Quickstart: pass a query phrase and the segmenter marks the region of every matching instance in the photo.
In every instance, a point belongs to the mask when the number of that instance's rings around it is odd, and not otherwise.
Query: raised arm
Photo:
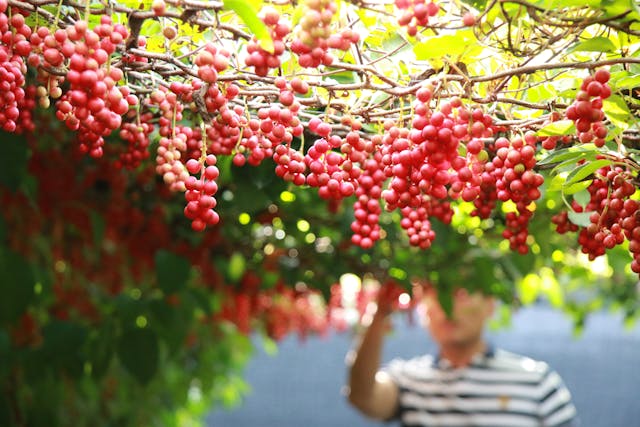
[[[367,416],[379,420],[386,420],[391,418],[395,415],[398,405],[398,387],[385,372],[380,371],[381,356],[384,339],[389,323],[389,311],[381,307],[376,313],[358,345],[348,354],[349,374],[349,388],[348,395],[350,403]]]

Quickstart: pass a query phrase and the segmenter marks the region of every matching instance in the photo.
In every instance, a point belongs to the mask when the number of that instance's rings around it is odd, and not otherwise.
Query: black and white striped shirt
[[[403,426],[429,426],[466,427],[476,426],[503,427],[578,426],[576,410],[571,400],[570,394],[559,375],[545,363],[505,351],[491,349],[485,353],[476,356],[468,367],[454,368],[445,360],[427,355],[408,360],[395,359],[385,368],[399,387],[399,418]]]

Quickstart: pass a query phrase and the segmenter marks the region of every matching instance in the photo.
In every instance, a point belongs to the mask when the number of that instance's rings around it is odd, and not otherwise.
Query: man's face
[[[448,317],[438,301],[435,289],[430,289],[425,292],[423,309],[427,326],[434,340],[441,346],[455,346],[471,344],[482,338],[485,321],[493,315],[494,303],[493,299],[480,293],[470,293],[466,290],[460,288],[454,292],[452,317]]]

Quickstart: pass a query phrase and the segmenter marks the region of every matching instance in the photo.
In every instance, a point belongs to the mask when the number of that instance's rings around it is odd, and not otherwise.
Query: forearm
[[[373,395],[376,383],[376,375],[380,367],[384,338],[388,325],[389,320],[387,316],[381,313],[376,313],[371,323],[368,327],[363,335],[361,340],[351,355],[349,374],[349,400],[356,406],[360,408],[373,400]]]

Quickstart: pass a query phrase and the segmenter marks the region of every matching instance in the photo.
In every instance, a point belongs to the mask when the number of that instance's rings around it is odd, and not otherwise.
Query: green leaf
[[[574,134],[576,131],[574,122],[571,120],[562,120],[560,121],[552,122],[546,125],[537,131],[537,135],[542,137],[549,136],[561,136]]]
[[[582,207],[584,208],[589,202],[591,198],[591,196],[588,190],[584,189],[575,193],[573,196],[574,200]]]
[[[567,177],[565,183],[565,187],[580,181],[588,177],[601,168],[612,164],[613,162],[610,160],[605,159],[597,160],[585,163],[575,168]]]
[[[604,9],[606,17],[610,17],[617,16],[622,14],[626,14],[621,20],[623,21],[636,20],[640,19],[640,8],[637,3],[633,0],[601,0],[601,5],[602,9]]]
[[[190,276],[191,266],[190,261],[179,255],[164,250],[160,250],[156,253],[155,260],[155,267],[158,286],[166,293],[173,293],[185,287]]]
[[[487,0],[462,0],[464,4],[465,3],[471,6],[475,9],[479,11],[483,11],[486,7],[487,3]]]
[[[440,59],[444,57],[448,57],[455,58],[478,45],[477,40],[474,35],[472,30],[462,30],[452,34],[448,34],[430,37],[423,41],[415,44],[413,49],[417,60],[423,60]]]
[[[617,73],[622,75],[618,78],[612,73],[610,84],[614,90],[624,90],[640,88],[640,75],[630,75],[626,72],[622,73]]]
[[[600,36],[588,39],[577,44],[569,48],[567,52],[570,53],[575,51],[590,52],[612,52],[616,50],[615,44],[608,38]]]
[[[26,175],[28,155],[28,146],[24,137],[0,131],[0,141],[2,144],[2,155],[0,155],[0,184],[1,184],[12,190],[17,190]]]
[[[228,262],[227,269],[227,276],[231,282],[235,283],[239,281],[244,274],[246,269],[246,261],[243,255],[239,252],[234,252],[231,256]]]
[[[105,224],[104,217],[94,210],[90,211],[90,219],[93,237],[94,243],[97,248],[102,247],[102,242],[104,238]]]
[[[542,280],[538,275],[534,274],[527,274],[522,280],[518,282],[518,292],[521,301],[524,305],[528,305],[536,301],[539,294],[540,289],[542,285]]]
[[[88,345],[87,358],[91,365],[91,375],[95,378],[101,378],[106,372],[114,355],[115,349],[115,335],[113,325],[111,321],[105,321],[100,327],[94,330],[88,341]]]
[[[0,245],[0,292],[2,296],[0,299],[0,323],[10,323],[16,320],[26,309],[34,297],[34,289],[35,281],[32,269],[28,262],[19,255]]]
[[[588,180],[584,181],[580,181],[567,186],[563,187],[563,193],[566,195],[570,195],[575,194],[581,192],[587,188],[592,182],[592,180]]]
[[[0,330],[0,360],[4,361],[0,365],[0,382],[2,382],[4,378],[8,373],[10,369],[10,363],[6,363],[9,360],[11,344],[10,338],[7,332],[1,329]]]
[[[118,342],[117,354],[119,359],[126,370],[142,384],[147,384],[153,377],[157,371],[159,359],[159,348],[157,336],[150,328],[136,328],[125,330]]]
[[[260,46],[266,51],[273,54],[274,49],[273,40],[267,27],[258,16],[257,10],[253,5],[246,1],[242,0],[223,0],[224,9],[233,11],[242,19],[249,29],[255,36],[259,42]]]
[[[571,222],[576,225],[583,227],[587,227],[591,224],[590,217],[593,212],[580,212],[580,213],[570,210],[568,213],[568,217]]]
[[[86,327],[82,325],[68,321],[54,320],[45,325],[42,332],[44,341],[42,350],[44,355],[49,363],[55,366],[56,370],[60,369],[73,376],[78,377],[82,375],[84,368],[84,357],[82,348],[87,338],[88,332]]]
[[[271,338],[266,335],[265,334],[262,338],[262,340],[263,348],[266,354],[270,356],[276,356],[278,352],[278,346],[275,340]]]
[[[621,129],[626,129],[630,127],[631,113],[623,98],[617,95],[612,95],[603,101],[603,111],[615,126]]]
[[[594,159],[597,151],[593,149],[588,149],[581,146],[577,147],[574,147],[558,149],[554,150],[548,155],[537,162],[540,165],[554,164],[569,161],[575,161],[576,163],[580,160]]]
[[[532,3],[536,6],[547,9],[558,9],[556,8],[564,9],[570,7],[581,7],[590,6],[595,7],[600,6],[601,0],[538,0]]]

